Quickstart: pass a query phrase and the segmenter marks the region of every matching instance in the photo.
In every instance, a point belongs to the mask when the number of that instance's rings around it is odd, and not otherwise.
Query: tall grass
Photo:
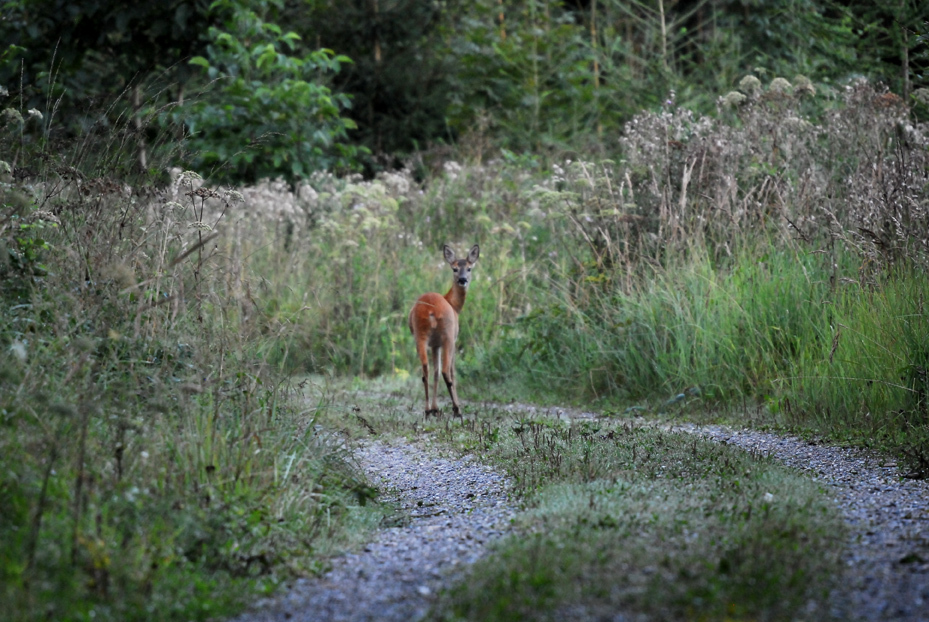
[[[528,382],[541,387],[554,385],[571,394],[636,400],[676,394],[689,387],[699,387],[706,399],[723,402],[769,391],[771,383],[791,369],[792,362],[802,343],[816,340],[822,302],[829,292],[828,284],[808,282],[803,270],[809,258],[790,257],[777,252],[763,262],[752,252],[721,269],[705,259],[696,258],[689,264],[661,269],[630,289],[610,288],[592,292],[583,305],[565,296],[518,319],[504,334],[497,361]]]
[[[929,422],[926,390],[927,315],[924,303],[929,283],[923,273],[892,274],[880,288],[848,289],[832,301],[828,313],[830,324],[820,323],[820,347],[803,353],[794,366],[794,373],[780,380],[784,386],[779,402],[772,405],[780,420],[788,422],[801,421],[822,430],[877,442],[886,441],[901,447],[917,468],[927,468],[927,429]]]
[[[327,553],[358,538],[377,522],[380,513],[363,506],[372,492],[350,464],[343,442],[314,425],[323,404],[304,403],[300,393],[262,357],[287,330],[260,313],[250,284],[257,279],[237,240],[248,234],[225,224],[244,206],[239,192],[204,185],[195,173],[178,174],[167,188],[153,183],[148,175],[121,175],[133,165],[110,158],[125,151],[107,140],[120,141],[119,131],[96,146],[83,142],[55,145],[40,136],[31,147],[11,132],[0,134],[0,153],[16,153],[16,161],[0,164],[0,350],[0,596],[4,619],[114,620],[205,619],[229,613],[287,577],[320,570]]]
[[[416,373],[405,322],[410,303],[425,290],[447,290],[449,275],[441,260],[440,246],[481,244],[482,254],[462,317],[460,370],[465,393],[470,382],[495,396],[612,401],[603,408],[659,405],[675,395],[698,396],[704,407],[724,410],[747,405],[766,421],[868,442],[879,429],[912,452],[926,435],[921,399],[921,282],[916,276],[926,264],[926,129],[910,121],[901,98],[860,81],[846,87],[833,107],[811,104],[816,89],[805,79],[764,85],[750,77],[741,82],[741,92],[721,97],[719,116],[711,118],[673,107],[635,117],[620,138],[624,160],[591,162],[574,158],[545,163],[533,156],[508,155],[471,165],[447,161],[441,173],[418,184],[410,171],[397,171],[369,181],[321,176],[261,200],[270,211],[277,202],[289,206],[271,243],[239,249],[265,278],[251,284],[263,320],[293,328],[268,357],[285,370],[371,375]],[[841,351],[853,332],[840,326],[861,313],[872,317],[859,342],[889,349],[870,370],[840,371]],[[910,307],[905,338],[887,338],[901,330],[900,318],[873,310]],[[880,405],[862,396],[877,384],[897,396]],[[810,393],[820,377],[831,389]]]

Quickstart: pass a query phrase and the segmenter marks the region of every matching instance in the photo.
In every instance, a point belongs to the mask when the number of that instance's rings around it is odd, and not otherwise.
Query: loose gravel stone
[[[335,558],[332,569],[320,579],[299,579],[285,594],[258,602],[250,612],[237,618],[238,622],[307,621],[358,622],[363,621],[406,622],[423,618],[438,591],[452,583],[459,572],[484,554],[487,544],[505,533],[516,510],[508,495],[510,484],[505,477],[470,458],[450,459],[434,456],[408,445],[377,442],[363,445],[356,454],[360,464],[371,480],[382,488],[410,516],[409,525],[380,529],[375,539],[361,551]]]

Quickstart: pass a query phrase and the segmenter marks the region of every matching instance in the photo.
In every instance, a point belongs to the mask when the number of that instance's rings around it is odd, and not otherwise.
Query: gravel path
[[[516,510],[508,498],[509,484],[505,477],[467,457],[455,460],[436,457],[410,446],[375,442],[364,445],[355,455],[370,478],[411,517],[408,526],[380,529],[375,540],[360,552],[335,558],[332,570],[319,580],[301,579],[283,595],[257,603],[253,610],[237,619],[241,622],[361,621],[406,622],[424,617],[437,591],[452,582],[458,569],[474,562],[483,554],[487,543],[503,534]]]
[[[298,580],[287,593],[258,603],[251,612],[238,618],[238,622],[319,621],[405,621],[422,619],[438,590],[453,583],[458,570],[480,558],[488,542],[503,535],[516,511],[508,496],[509,485],[506,478],[468,457],[456,460],[439,458],[408,445],[376,442],[362,446],[356,456],[367,474],[412,518],[406,526],[380,530],[375,540],[361,552],[335,558],[332,570],[320,579]],[[837,611],[852,611],[858,619],[869,622],[898,621],[929,621],[929,481],[906,480],[893,462],[862,450],[832,447],[758,431],[684,424],[664,427],[691,433],[777,458],[788,466],[809,472],[814,479],[829,487],[852,532],[847,558],[848,574],[840,593],[835,593]],[[548,415],[567,419],[571,414],[555,408]]]
[[[735,430],[721,426],[676,425],[670,428],[698,434],[713,440],[772,456],[789,466],[810,473],[814,479],[831,488],[840,510],[850,525],[852,536],[847,553],[847,575],[841,593],[835,594],[841,609],[853,611],[862,621],[929,621],[929,481],[907,480],[892,460],[862,450],[819,445],[793,437],[785,437],[753,430]]]

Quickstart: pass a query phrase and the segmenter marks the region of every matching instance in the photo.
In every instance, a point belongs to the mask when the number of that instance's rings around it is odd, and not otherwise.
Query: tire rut
[[[387,499],[396,503],[409,517],[407,525],[380,529],[374,540],[360,551],[334,558],[332,569],[321,578],[296,580],[286,593],[259,602],[247,613],[237,618],[237,622],[361,622],[365,621],[406,622],[424,618],[438,591],[451,584],[459,572],[474,562],[485,552],[487,544],[505,533],[517,509],[508,496],[510,485],[505,477],[469,457],[454,459],[438,457],[409,445],[373,442],[365,444],[355,453],[360,465],[371,480],[386,491]]]
[[[907,479],[895,462],[887,457],[860,449],[825,445],[796,438],[748,429],[738,430],[724,426],[683,424],[666,428],[701,435],[711,440],[773,457],[790,467],[806,472],[828,489],[850,529],[845,558],[846,572],[841,586],[832,596],[834,607],[848,618],[869,621],[926,622],[929,618],[929,481]]]

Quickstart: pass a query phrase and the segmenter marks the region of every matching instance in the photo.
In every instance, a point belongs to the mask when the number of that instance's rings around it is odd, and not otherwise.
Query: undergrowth
[[[111,176],[120,167],[82,154],[106,152],[110,145],[36,143],[25,148],[14,131],[0,135],[0,153],[16,154],[12,163],[0,162],[0,508],[0,601],[4,620],[149,620],[214,619],[234,612],[289,577],[322,571],[327,555],[360,540],[377,522],[382,511],[365,502],[375,494],[348,460],[343,442],[315,425],[323,405],[303,402],[302,393],[260,355],[281,337],[283,328],[270,334],[248,286],[256,277],[225,231],[225,221],[244,206],[240,192],[204,185],[197,174],[176,172],[171,186],[145,175]],[[221,211],[206,215],[204,202],[216,201]]]

